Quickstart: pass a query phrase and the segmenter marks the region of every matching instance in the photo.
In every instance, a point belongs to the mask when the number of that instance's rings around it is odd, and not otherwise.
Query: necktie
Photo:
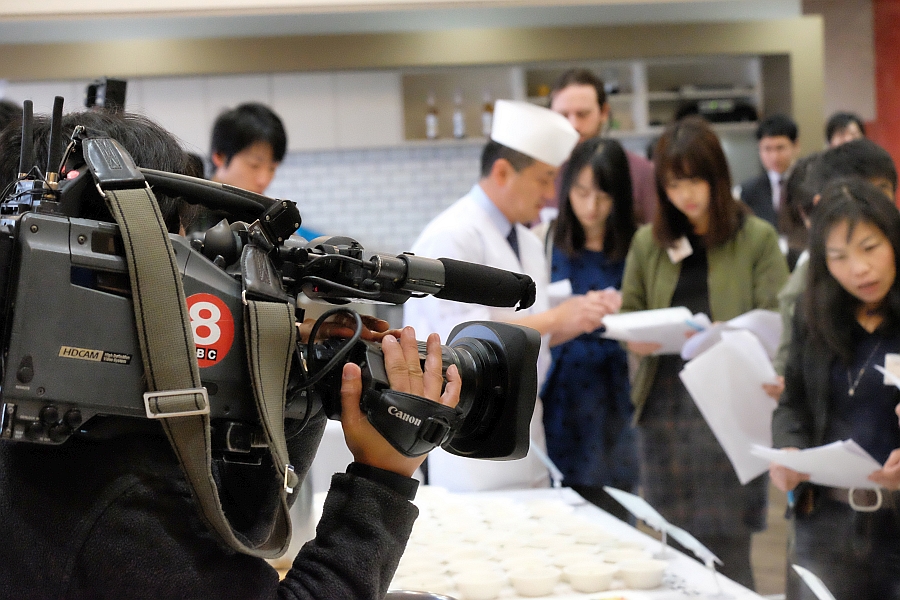
[[[518,259],[519,257],[519,248],[518,243],[516,226],[514,224],[512,228],[506,239]]]

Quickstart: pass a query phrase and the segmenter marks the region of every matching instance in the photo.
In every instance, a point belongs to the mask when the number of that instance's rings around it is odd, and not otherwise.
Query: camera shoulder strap
[[[194,343],[181,277],[162,216],[153,193],[147,185],[135,187],[136,182],[128,181],[121,186],[115,182],[109,187],[126,189],[104,189],[103,168],[95,168],[93,163],[114,164],[108,157],[131,163],[127,154],[114,140],[102,139],[86,140],[85,157],[99,181],[98,187],[120,228],[129,272],[137,331],[148,390],[144,397],[148,417],[160,420],[185,474],[203,518],[228,546],[240,552],[263,558],[274,558],[282,555],[289,545],[291,527],[284,485],[265,539],[256,541],[236,530],[225,515],[212,472],[211,439],[208,396],[201,384]],[[283,419],[276,422],[261,416],[271,429],[280,425],[283,445]],[[102,160],[91,161],[90,155],[102,154]],[[292,320],[287,330],[293,335],[294,327]],[[281,382],[277,374],[265,373]],[[140,176],[132,162],[129,166]],[[260,343],[269,343],[263,337]]]
[[[244,246],[240,260],[244,309],[244,324],[247,358],[257,410],[273,464],[281,479],[282,493],[292,493],[300,481],[290,462],[284,430],[284,411],[287,385],[297,337],[293,302],[283,289],[280,277],[268,255],[260,246],[266,236],[257,237],[253,232],[261,225],[258,221],[250,226],[252,241]],[[264,218],[272,219],[268,212]]]

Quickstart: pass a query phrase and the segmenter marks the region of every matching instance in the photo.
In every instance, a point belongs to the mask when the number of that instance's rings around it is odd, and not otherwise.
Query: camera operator
[[[179,463],[157,420],[119,417],[94,417],[61,446],[0,441],[0,516],[4,540],[0,553],[0,596],[11,598],[312,598],[371,599],[384,597],[418,511],[411,502],[418,483],[409,477],[424,459],[403,457],[373,429],[359,408],[362,383],[359,367],[351,362],[343,368],[341,394],[343,432],[354,459],[346,473],[334,474],[316,536],[302,548],[282,582],[267,561],[230,550],[203,523]],[[455,366],[447,369],[447,385],[443,393],[439,337],[433,333],[427,340],[427,361],[422,372],[414,330],[388,331],[384,322],[369,321],[364,338],[381,341],[391,389],[424,397],[451,407],[458,402],[461,382]],[[175,172],[184,170],[184,154],[172,136],[144,118],[99,111],[65,115],[62,126],[66,136],[79,124],[120,141],[139,166]],[[271,493],[271,465],[229,463],[213,457],[213,469],[225,513],[232,522],[251,530],[276,499]],[[300,422],[285,421],[289,457],[301,481],[306,475],[324,429],[325,416],[320,410],[300,429]],[[7,190],[16,177],[21,131],[7,130],[0,138],[0,189]],[[156,196],[170,231],[179,231],[182,200]],[[49,124],[40,118],[34,124],[38,164],[45,164]],[[326,328],[331,336],[349,333],[340,319]],[[111,220],[106,208],[97,206],[96,219]]]

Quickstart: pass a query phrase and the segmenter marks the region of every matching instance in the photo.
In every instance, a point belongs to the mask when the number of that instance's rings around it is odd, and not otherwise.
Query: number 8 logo
[[[221,337],[221,330],[217,324],[221,317],[221,312],[215,304],[205,301],[199,301],[190,306],[189,311],[194,340],[196,345],[201,346],[207,346],[215,344]],[[199,331],[201,327],[205,327],[209,333],[202,335]],[[209,316],[204,316],[205,311]]]
[[[232,314],[227,305],[219,297],[205,293],[198,293],[187,298],[187,305],[194,341],[198,349],[198,366],[202,368],[214,365],[221,361],[228,353],[234,340],[235,326]]]

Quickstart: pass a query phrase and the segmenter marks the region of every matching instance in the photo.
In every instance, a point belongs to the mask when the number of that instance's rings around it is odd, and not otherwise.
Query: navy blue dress
[[[617,341],[605,339],[594,333],[582,335],[552,349],[553,362],[541,396],[544,408],[544,425],[549,456],[564,475],[563,485],[571,486],[600,487],[607,485],[630,491],[637,487],[638,467],[635,432],[631,422],[633,414],[626,353]],[[584,250],[574,258],[554,247],[551,274],[552,281],[570,280],[574,294],[584,294],[592,290],[621,287],[624,261],[610,263],[602,252]]]

